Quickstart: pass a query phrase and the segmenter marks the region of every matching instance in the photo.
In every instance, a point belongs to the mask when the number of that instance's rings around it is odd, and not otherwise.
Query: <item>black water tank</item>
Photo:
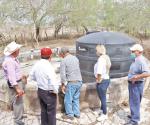
[[[95,48],[97,44],[101,44],[105,45],[107,52],[107,53],[110,57],[112,64],[110,75],[111,78],[117,78],[127,76],[131,62],[130,55],[130,50],[129,48],[136,42],[135,39],[134,39],[130,37],[125,34],[116,32],[95,32],[97,33],[92,33],[84,36],[76,40],[76,54],[78,58],[79,58],[81,71],[83,79],[83,82],[95,82],[94,73],[94,65],[96,62],[98,57],[96,55],[96,50]]]

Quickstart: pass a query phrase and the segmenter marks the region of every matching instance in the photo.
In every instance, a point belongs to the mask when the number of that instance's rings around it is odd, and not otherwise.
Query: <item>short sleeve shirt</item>
[[[137,57],[133,63],[131,64],[128,75],[128,79],[130,79],[134,77],[136,75],[144,73],[149,73],[148,63],[147,65],[145,57],[141,55],[142,56]],[[140,79],[139,81],[144,81],[144,79]]]

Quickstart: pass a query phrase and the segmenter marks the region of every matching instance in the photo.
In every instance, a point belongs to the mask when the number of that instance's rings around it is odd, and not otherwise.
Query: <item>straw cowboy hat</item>
[[[137,51],[135,50],[142,52],[144,50],[142,46],[139,44],[135,44],[129,49],[132,51]]]
[[[4,55],[7,56],[11,55],[11,54],[22,47],[22,45],[18,44],[14,41],[10,43],[5,47],[4,51]]]

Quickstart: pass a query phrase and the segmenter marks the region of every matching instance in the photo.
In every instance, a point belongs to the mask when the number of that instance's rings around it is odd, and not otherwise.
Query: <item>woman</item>
[[[106,55],[106,49],[104,45],[97,45],[96,48],[96,53],[99,58],[98,59],[94,67],[94,74],[96,78],[96,86],[97,92],[101,102],[101,108],[102,114],[99,115],[101,116],[96,119],[99,121],[106,119],[107,119],[107,112],[106,99],[106,95],[107,89],[109,85],[110,81],[109,73],[111,65],[111,63],[110,59],[108,55]]]

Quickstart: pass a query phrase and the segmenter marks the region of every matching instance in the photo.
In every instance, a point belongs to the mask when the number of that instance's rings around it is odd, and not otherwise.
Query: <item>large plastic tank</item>
[[[79,58],[81,71],[83,79],[83,82],[95,82],[94,73],[94,65],[96,62],[98,57],[96,55],[96,50],[95,48],[97,44],[101,44],[105,45],[107,52],[111,59],[112,65],[110,73],[110,77],[113,78],[117,78],[127,76],[131,62],[130,55],[130,50],[129,48],[134,44],[136,40],[132,38],[125,34],[116,32],[96,32],[80,37],[76,42],[76,54],[78,58]]]

